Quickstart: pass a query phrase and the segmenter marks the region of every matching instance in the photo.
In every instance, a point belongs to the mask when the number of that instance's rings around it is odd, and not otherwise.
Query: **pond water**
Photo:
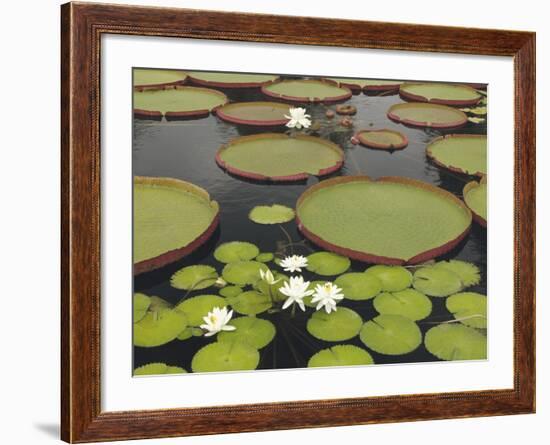
[[[230,175],[217,166],[214,157],[220,146],[239,136],[267,132],[284,132],[285,128],[250,128],[227,123],[212,115],[204,119],[172,122],[134,119],[133,162],[133,175],[179,178],[203,187],[221,205],[220,226],[211,240],[192,255],[158,270],[137,276],[134,280],[134,291],[159,296],[175,305],[187,292],[170,287],[170,277],[176,271],[189,264],[210,264],[221,273],[222,265],[213,258],[213,251],[220,243],[239,240],[256,244],[262,252],[275,252],[278,242],[286,240],[278,225],[267,226],[255,224],[248,219],[248,213],[254,206],[275,203],[294,208],[297,199],[305,189],[319,181],[315,176],[301,183],[273,184],[248,182]],[[308,113],[322,124],[318,134],[342,147],[345,152],[345,163],[343,169],[332,176],[363,174],[375,178],[383,176],[402,176],[421,180],[443,188],[462,198],[463,186],[474,178],[456,174],[438,167],[428,161],[425,154],[426,144],[440,134],[453,133],[486,134],[486,124],[469,123],[463,128],[446,132],[411,128],[393,122],[385,116],[390,105],[404,102],[397,94],[373,96],[359,93],[345,103],[357,106],[353,130],[338,126],[340,115],[329,121],[325,116],[326,110],[335,106],[307,105]],[[317,340],[306,332],[305,325],[313,310],[309,308],[306,314],[298,310],[293,319],[289,310],[260,316],[273,322],[278,330],[273,342],[260,351],[261,358],[258,369],[306,367],[309,358],[315,353],[336,343]],[[134,347],[134,368],[152,362],[162,362],[190,370],[192,357],[202,347],[213,340],[202,337],[194,337],[185,341],[175,340],[162,346],[151,348]],[[441,259],[458,259],[474,263],[481,269],[481,283],[467,290],[486,294],[486,230],[474,223],[466,239],[456,248]],[[409,144],[406,149],[390,152],[351,145],[350,138],[357,130],[370,128],[386,128],[398,130],[408,136]],[[379,354],[367,348],[376,364],[437,361],[422,345],[412,353],[396,356]],[[417,323],[423,333],[440,322],[454,319],[445,307],[445,298],[432,298],[433,312],[429,317]],[[339,305],[352,308],[367,321],[379,314],[373,308],[372,300],[356,302],[344,299]],[[232,101],[259,101],[267,99],[257,89],[222,90]],[[304,246],[295,247],[296,253],[305,255],[321,249],[304,240],[293,221],[283,225],[295,242],[303,241]],[[365,271],[366,263],[352,262],[352,271]],[[215,288],[193,291],[190,296],[217,292]],[[358,336],[344,343],[365,348]],[[303,275],[307,279],[313,278],[307,271]]]

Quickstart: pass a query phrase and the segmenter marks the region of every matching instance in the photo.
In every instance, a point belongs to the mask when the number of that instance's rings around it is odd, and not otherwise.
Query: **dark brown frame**
[[[535,33],[525,32],[382,23],[299,17],[276,16],[177,9],[70,3],[62,6],[62,95],[61,161],[62,209],[61,281],[62,295],[62,413],[61,431],[62,439],[69,442],[82,442],[300,428],[463,417],[533,413],[535,409]],[[515,139],[514,340],[514,388],[509,390],[500,390],[274,403],[218,407],[122,412],[102,412],[100,406],[100,101],[100,36],[105,33],[317,45],[506,56],[514,57],[515,81]]]

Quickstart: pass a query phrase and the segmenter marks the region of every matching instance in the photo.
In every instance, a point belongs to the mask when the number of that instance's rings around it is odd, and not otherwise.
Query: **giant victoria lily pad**
[[[338,83],[331,80],[323,79],[308,79],[304,80],[282,80],[262,86],[262,92],[267,95],[284,101],[305,103],[309,102],[314,103],[318,102],[331,103],[343,101],[350,98],[353,95],[350,89],[339,85]]]
[[[408,138],[403,134],[394,130],[384,129],[378,130],[362,130],[355,134],[355,138],[363,145],[372,148],[384,150],[396,150],[405,148],[408,144]]]
[[[466,204],[472,212],[475,221],[483,227],[487,227],[487,188],[486,177],[483,177],[480,182],[472,181],[467,184],[466,185],[463,190],[463,196]]]
[[[250,88],[259,87],[269,82],[277,80],[280,76],[268,74],[229,73],[231,72],[206,72],[192,71],[187,73],[189,78],[193,83],[209,87],[228,88]]]
[[[222,120],[237,124],[255,126],[281,126],[286,124],[290,120],[284,116],[289,114],[289,106],[285,104],[277,102],[240,102],[227,104],[217,109],[215,114]]]
[[[399,177],[384,177],[375,181],[365,176],[349,176],[328,179],[307,189],[298,200],[296,209],[298,226],[304,236],[323,248],[354,259],[373,263],[393,265],[421,263],[450,251],[464,238],[470,228],[472,215],[463,202],[447,191],[420,181]]]
[[[136,89],[156,88],[173,85],[183,84],[187,78],[187,74],[182,71],[175,70],[155,69],[134,69],[133,74],[133,84]]]
[[[175,85],[177,86],[158,89],[147,89],[143,91],[137,90],[134,91],[134,116],[144,118],[160,118],[164,115],[167,119],[174,118],[195,118],[206,117],[215,108],[228,102],[228,98],[222,93],[218,91],[210,89]]]
[[[405,83],[400,86],[399,91],[401,97],[407,100],[419,102],[426,102],[445,105],[458,106],[468,106],[477,104],[480,100],[482,96],[474,89],[468,86],[459,84],[431,83]]]
[[[175,261],[191,253],[208,240],[214,232],[218,224],[219,207],[216,201],[211,201],[208,193],[204,189],[187,182],[170,178],[134,177],[134,244],[133,248],[134,274],[138,274],[158,268]]]
[[[463,134],[456,134],[439,137],[430,142],[426,147],[426,154],[433,162],[439,166],[457,173],[472,175],[482,176],[487,173],[487,138],[485,135]]]
[[[400,103],[390,107],[386,115],[392,120],[409,126],[425,128],[444,129],[455,129],[463,126],[469,121],[467,116],[464,112],[448,106],[428,103]]]
[[[397,91],[402,82],[397,80],[362,79],[356,78],[328,78],[334,81],[340,85],[348,88],[355,92],[361,92],[362,90],[366,92],[375,92],[373,91],[384,92]]]
[[[315,137],[303,135],[292,137],[283,134],[267,133],[240,137],[221,147],[216,154],[216,161],[220,167],[235,175],[250,179],[265,181],[298,181],[307,179],[310,175],[321,176],[329,174],[340,169],[343,165],[344,153],[338,146],[329,141]]]

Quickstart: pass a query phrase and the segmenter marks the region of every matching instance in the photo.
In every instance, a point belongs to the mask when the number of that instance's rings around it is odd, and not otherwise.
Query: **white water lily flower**
[[[226,306],[220,309],[219,307],[214,307],[211,312],[209,312],[207,316],[203,317],[205,324],[200,325],[200,329],[201,328],[206,331],[205,336],[206,337],[212,336],[221,331],[232,331],[237,329],[233,326],[228,325],[228,323],[232,317],[233,313],[232,309],[229,313]]]
[[[225,281],[222,277],[218,277],[215,282],[214,285],[214,286],[219,287],[221,288],[226,286],[227,284],[226,279]]]
[[[292,272],[301,272],[301,269],[307,267],[308,261],[306,257],[299,255],[286,256],[280,263],[280,265],[285,271]]]
[[[286,124],[287,127],[292,128],[301,129],[302,127],[309,128],[311,124],[310,115],[306,113],[306,109],[298,107],[299,108],[290,108],[289,110],[290,116],[285,115],[284,117],[290,120]]]
[[[313,290],[308,290],[310,282],[305,281],[301,275],[297,277],[291,277],[289,281],[285,281],[284,286],[279,288],[279,292],[283,294],[288,297],[285,301],[282,307],[284,309],[288,308],[291,304],[295,303],[305,312],[305,306],[303,300],[305,297],[313,294]]]
[[[260,269],[260,273],[261,279],[265,282],[270,285],[276,284],[277,282],[281,281],[281,278],[277,279],[275,279],[273,273],[269,269],[266,271]]]
[[[342,300],[344,296],[341,288],[330,282],[326,282],[325,284],[320,284],[316,286],[313,294],[312,303],[318,303],[315,310],[320,310],[324,306],[325,310],[329,315],[332,310],[337,311],[336,305],[338,301]]]

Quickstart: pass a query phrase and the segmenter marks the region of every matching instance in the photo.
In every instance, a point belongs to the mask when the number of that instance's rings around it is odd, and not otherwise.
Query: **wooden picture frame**
[[[83,3],[69,3],[62,6],[61,32],[62,90],[61,170],[62,206],[61,285],[62,334],[61,437],[68,442],[84,442],[331,426],[434,419],[533,413],[535,409],[535,33],[311,18]],[[514,310],[514,389],[258,404],[217,407],[121,412],[102,412],[100,401],[100,280],[100,112],[100,39],[103,34],[143,35],[276,43],[504,56],[513,57],[515,74]]]

